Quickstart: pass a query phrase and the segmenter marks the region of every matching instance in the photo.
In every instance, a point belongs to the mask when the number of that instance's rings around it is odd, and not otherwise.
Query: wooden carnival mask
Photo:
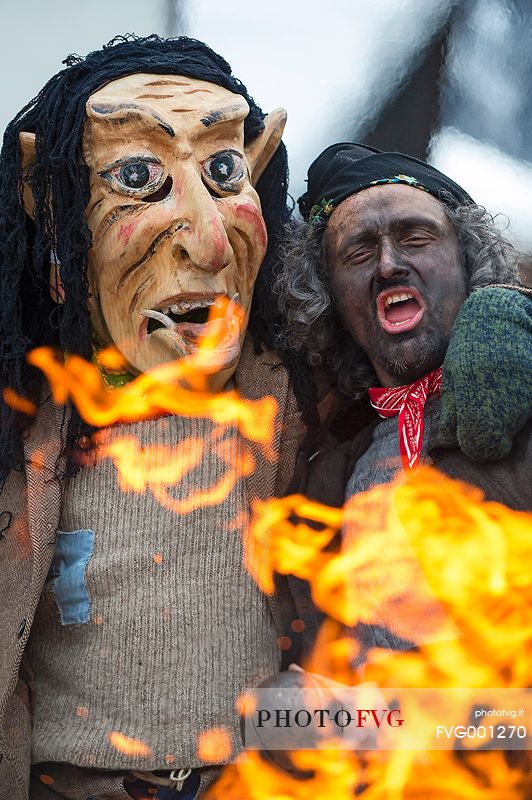
[[[91,197],[86,214],[93,241],[88,255],[89,305],[93,329],[102,344],[115,344],[137,373],[195,352],[199,336],[207,331],[208,310],[221,298],[236,299],[244,313],[244,324],[238,327],[230,324],[217,354],[218,371],[209,382],[213,390],[221,390],[236,368],[248,319],[254,283],[267,246],[267,232],[254,186],[280,143],[286,117],[284,110],[274,111],[264,119],[265,128],[254,141],[244,148],[244,120],[250,110],[245,98],[215,84],[182,76],[137,73],[113,81],[89,96],[83,140],[83,154],[90,171]],[[34,161],[34,134],[24,133],[20,137],[25,167]],[[31,191],[25,186],[25,208],[31,213]],[[52,276],[52,287],[60,282]]]

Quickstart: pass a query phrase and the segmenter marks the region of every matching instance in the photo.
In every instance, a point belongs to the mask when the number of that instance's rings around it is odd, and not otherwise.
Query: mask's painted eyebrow
[[[176,80],[161,79],[162,80],[153,81],[145,84],[145,86],[168,86],[172,85],[179,86],[190,86],[189,82],[176,81]]]
[[[116,104],[106,103],[92,103],[89,107],[95,116],[100,117],[102,121],[106,121],[114,125],[121,125],[126,124],[134,119],[144,119],[149,118],[155,122],[163,131],[173,138],[175,137],[175,132],[168,122],[155,111],[151,108],[131,103],[120,103]],[[122,115],[121,112],[127,112]]]
[[[202,124],[208,127],[224,122],[237,119],[243,119],[249,112],[249,106],[243,98],[242,102],[233,104],[231,105],[210,111],[201,120]]]

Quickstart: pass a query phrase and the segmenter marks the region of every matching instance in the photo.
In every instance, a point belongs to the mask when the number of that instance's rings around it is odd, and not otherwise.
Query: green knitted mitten
[[[471,460],[478,462],[496,461],[509,453],[515,436],[524,426],[532,413],[532,296],[511,289],[487,287],[473,292],[461,308],[455,321],[443,368],[441,434],[446,440],[457,441],[460,448]]]

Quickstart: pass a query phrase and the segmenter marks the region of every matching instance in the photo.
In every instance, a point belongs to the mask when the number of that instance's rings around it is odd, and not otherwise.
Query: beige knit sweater
[[[248,504],[243,480],[237,483],[222,504],[202,507],[183,515],[162,506],[149,489],[142,494],[120,490],[113,461],[107,458],[80,472],[66,487],[53,565],[38,607],[28,651],[35,674],[34,762],[51,761],[118,770],[130,767],[145,770],[195,766],[205,763],[198,755],[198,740],[207,729],[227,731],[232,739],[232,757],[241,748],[235,701],[241,693],[279,669],[280,659],[272,619],[265,599],[242,566],[242,532]],[[225,469],[224,459],[237,462],[242,456],[242,441],[233,431],[226,434],[222,459],[209,421],[170,417],[114,427],[107,434],[109,444],[122,436],[136,436],[143,446],[161,445],[172,449],[170,472],[178,459],[192,454],[192,439],[207,442],[202,458],[184,480],[167,490],[175,500],[218,481]],[[115,746],[122,741],[113,732],[143,743],[135,755],[127,755]]]

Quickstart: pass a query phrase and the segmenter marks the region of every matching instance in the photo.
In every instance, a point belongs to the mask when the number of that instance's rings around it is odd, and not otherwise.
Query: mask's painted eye
[[[236,183],[242,179],[244,175],[243,156],[235,151],[222,151],[208,159],[203,166],[205,172],[208,178],[223,188],[232,189]]]
[[[120,179],[124,184],[130,188],[143,188],[150,182],[150,171],[148,165],[142,162],[135,162],[137,163],[128,164],[122,167],[119,172]]]
[[[101,174],[104,178],[110,179],[121,188],[128,190],[133,193],[145,190],[153,191],[158,185],[163,174],[163,168],[161,164],[155,162],[142,159],[132,159],[124,163],[117,163],[112,168]]]

